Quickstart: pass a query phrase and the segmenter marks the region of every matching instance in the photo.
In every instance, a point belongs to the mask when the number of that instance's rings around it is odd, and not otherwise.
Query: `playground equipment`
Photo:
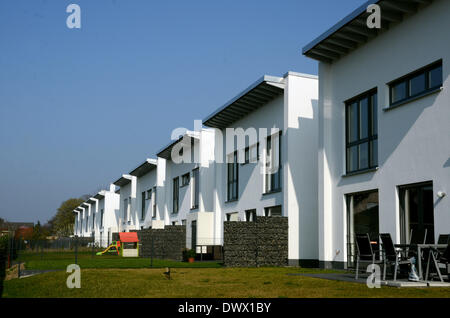
[[[103,251],[96,254],[100,256],[106,253],[115,253],[123,257],[139,257],[139,240],[136,232],[119,232],[119,241],[115,241],[110,245]]]
[[[115,253],[118,255],[120,254],[119,249],[120,251],[120,241],[113,241],[104,251],[96,253],[97,256],[100,256],[106,253]]]

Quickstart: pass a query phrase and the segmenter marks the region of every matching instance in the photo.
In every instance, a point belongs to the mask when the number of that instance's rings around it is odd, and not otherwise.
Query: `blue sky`
[[[202,119],[264,74],[280,76],[289,70],[317,75],[317,63],[301,55],[301,48],[360,5],[366,0],[278,0],[187,1],[63,0],[1,0],[0,5],[0,201],[0,217],[13,221],[46,221],[52,217],[60,204],[66,199],[96,192],[136,166],[169,142],[172,129],[178,127],[193,129],[193,119]],[[82,29],[68,29],[66,25],[66,8],[71,2],[81,6]]]

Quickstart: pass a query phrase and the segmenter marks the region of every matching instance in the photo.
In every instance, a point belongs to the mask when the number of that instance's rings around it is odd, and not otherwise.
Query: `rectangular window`
[[[146,193],[145,191],[141,193],[141,220],[144,220],[145,218],[146,202]]]
[[[246,221],[249,222],[255,222],[256,220],[257,215],[256,213],[256,209],[250,209],[252,210],[247,210],[245,211],[246,215]]]
[[[101,209],[100,218],[100,227],[103,228],[104,211],[104,209]]]
[[[152,202],[153,207],[152,208],[152,217],[156,217],[156,206],[157,208],[156,199],[156,187],[154,187],[152,193],[153,197]]]
[[[377,92],[374,90],[357,97],[346,103],[346,173],[368,170],[378,166],[377,127]]]
[[[230,213],[226,214],[226,220],[229,221],[239,221],[239,216],[238,212],[232,212],[234,213]]]
[[[396,80],[388,84],[390,88],[390,106],[394,106],[408,100],[422,95],[435,90],[441,87],[443,82],[442,69],[442,60],[441,60],[411,73]]]
[[[173,179],[173,202],[172,213],[178,213],[179,207],[179,177],[177,177]]]
[[[92,229],[96,228],[95,227],[95,213],[93,213],[92,224]]]
[[[259,143],[257,143],[253,145],[245,148],[244,151],[244,163],[241,164],[244,165],[250,163],[257,163],[257,162],[259,159]]]
[[[185,219],[181,221],[182,226],[183,225],[186,225],[186,219]]]
[[[147,190],[146,200],[151,200],[152,198],[152,189],[148,189],[150,190]]]
[[[227,168],[227,201],[237,200],[238,198],[238,167],[237,152],[232,153],[232,157],[228,159]]]
[[[281,205],[277,205],[279,206],[267,207],[264,210],[266,218],[267,217],[281,217],[282,215],[282,209]]]
[[[194,209],[198,208],[199,204],[199,169],[197,168],[192,171],[193,178],[192,191],[193,195],[192,200],[192,209]]]
[[[280,133],[267,137],[266,144],[265,181],[265,193],[275,192],[281,190],[281,131]]]
[[[182,176],[182,181],[181,185],[182,187],[188,185],[189,185],[190,181],[190,175],[191,174],[187,173],[183,175]]]
[[[132,201],[130,196],[128,199],[127,212],[127,223],[130,224],[131,222],[131,205]]]
[[[123,223],[125,223],[128,219],[128,199],[124,199],[123,212]]]

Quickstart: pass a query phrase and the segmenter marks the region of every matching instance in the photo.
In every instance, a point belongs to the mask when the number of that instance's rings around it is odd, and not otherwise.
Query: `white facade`
[[[153,211],[158,209],[154,201],[158,199],[157,190],[157,185],[158,173],[157,169],[159,161],[155,159],[148,159],[128,174],[124,174],[121,178],[114,182],[115,185],[120,187],[119,229],[119,231],[126,232],[132,230],[138,230],[150,227],[153,219],[157,220],[157,213]]]
[[[330,63],[320,61],[319,68],[320,87],[319,92],[320,142],[319,151],[319,259],[324,266],[345,266],[348,260],[349,227],[347,199],[349,194],[372,190],[378,190],[378,211],[379,233],[390,233],[395,242],[400,243],[402,228],[401,186],[425,182],[432,184],[432,201],[429,208],[434,218],[434,241],[441,234],[450,233],[450,202],[448,196],[442,197],[442,193],[450,193],[450,85],[448,77],[450,70],[450,42],[437,35],[450,29],[450,2],[446,0],[436,0],[428,6],[420,6],[418,12],[406,17],[399,23],[391,24],[390,28],[348,54]],[[378,125],[378,169],[355,175],[346,175],[346,138],[345,101],[375,87],[378,97],[377,109]],[[390,92],[388,83],[442,58],[443,85],[441,89],[389,110]]]
[[[80,237],[90,237],[94,236],[95,243],[100,246],[104,247],[111,242],[111,237],[113,233],[118,231],[119,207],[119,195],[115,191],[115,186],[111,185],[109,190],[103,190],[99,192],[94,196],[82,204],[75,211],[75,217],[74,234]]]
[[[164,225],[186,225],[186,244],[189,249],[193,245],[221,245],[220,230],[220,224],[214,221],[221,218],[215,208],[215,178],[216,164],[214,160],[215,135],[212,129],[200,129],[196,131],[188,131],[179,139],[158,153],[159,159],[167,159],[164,171],[165,177],[164,185],[161,189],[163,198],[161,214]],[[179,153],[183,149],[179,158],[172,158],[172,152]],[[178,192],[178,200],[174,200],[175,193]],[[195,228],[193,238],[193,223]]]
[[[223,141],[219,141],[222,145],[222,153],[228,156],[234,151],[243,156],[238,165],[237,198],[230,198],[227,179],[228,164],[217,164],[216,183],[216,211],[220,211],[220,236],[223,240],[223,222],[228,220],[246,221],[248,216],[256,210],[257,217],[269,213],[268,208],[281,207],[282,216],[288,217],[289,227],[289,251],[288,255],[290,264],[307,263],[318,259],[317,243],[317,161],[316,157],[318,134],[317,104],[318,88],[317,78],[310,75],[289,72],[283,78],[277,77],[265,76],[236,98],[226,108],[246,100],[246,96],[264,98],[265,94],[274,94],[269,101],[254,105],[255,109],[240,116],[241,118],[223,124],[219,123],[220,112],[206,120],[206,125],[221,129]],[[280,186],[273,190],[266,186],[265,162],[267,145],[265,134],[259,129],[267,129],[267,135],[272,135],[277,129],[281,134],[281,155]],[[227,149],[227,128],[241,129],[249,134],[252,129],[258,136],[253,142],[248,138],[247,142]],[[245,148],[248,148],[248,158],[250,162],[245,163]],[[278,153],[277,143],[272,142],[275,153]],[[259,150],[259,162],[256,156]]]

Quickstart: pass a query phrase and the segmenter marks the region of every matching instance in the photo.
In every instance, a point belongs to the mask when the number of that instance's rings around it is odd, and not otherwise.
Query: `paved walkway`
[[[308,273],[291,273],[286,275],[296,276],[300,276],[316,278],[332,280],[336,281],[340,281],[356,283],[366,284],[368,275],[360,276],[356,281],[354,273],[343,272],[341,273],[316,273],[312,274]],[[428,282],[424,281],[416,282],[412,282],[405,279],[399,279],[396,281],[389,280],[387,281],[381,281],[381,286],[402,287],[450,287],[450,283],[446,282],[442,283],[438,281]]]
[[[20,274],[20,278],[22,278],[34,276],[40,274],[46,273],[49,272],[54,272],[59,270],[21,270]]]

